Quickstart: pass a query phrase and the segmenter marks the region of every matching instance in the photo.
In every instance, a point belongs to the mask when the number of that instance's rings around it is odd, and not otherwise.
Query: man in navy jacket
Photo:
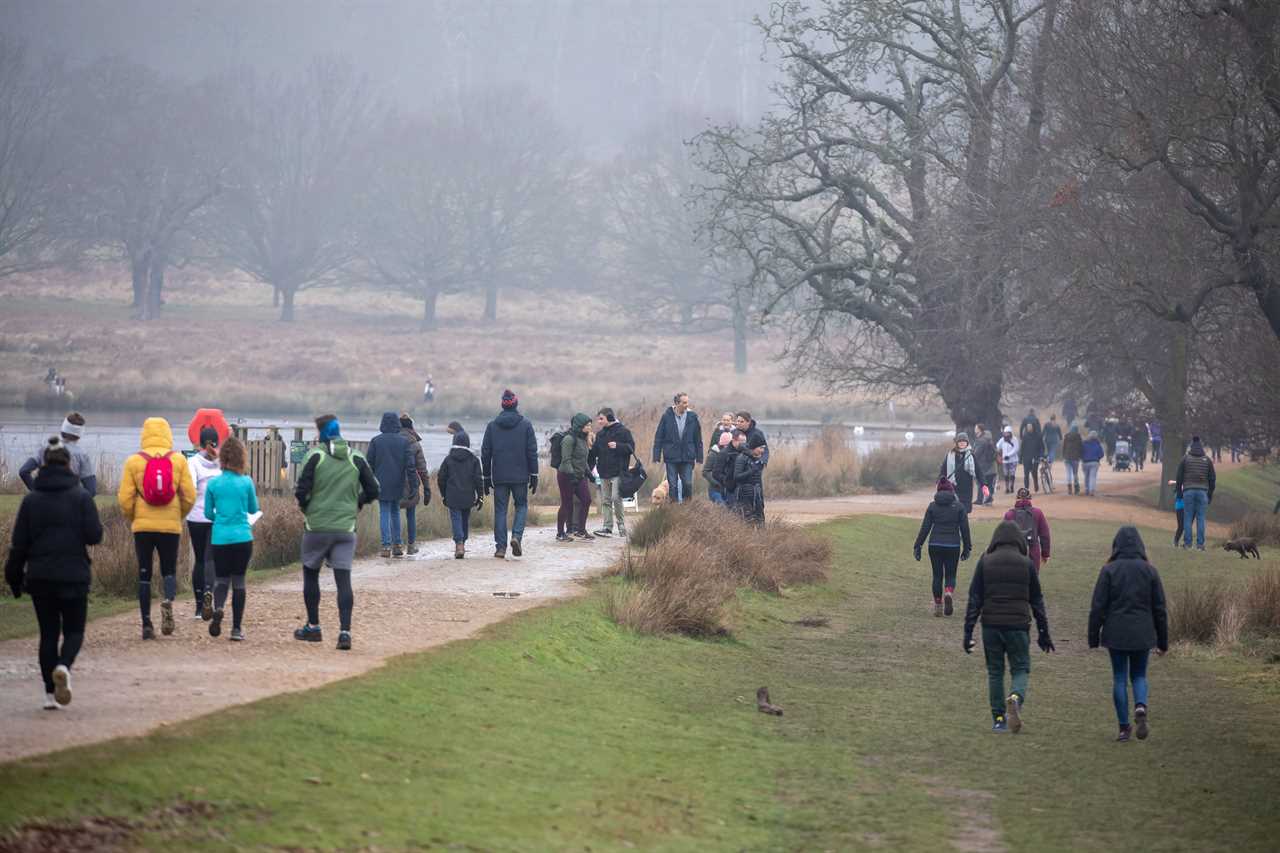
[[[700,423],[696,413],[690,410],[688,395],[682,391],[673,395],[673,404],[663,415],[655,434],[653,450],[653,463],[665,462],[671,499],[677,502],[688,500],[692,495],[694,465],[703,462],[703,447]]]
[[[502,412],[487,425],[482,442],[481,459],[486,494],[494,491],[494,520],[495,558],[504,559],[508,542],[507,519],[508,500],[514,500],[515,511],[510,540],[513,556],[522,556],[522,540],[528,512],[528,494],[537,492],[538,474],[537,440],[531,422],[518,412],[518,397],[509,389],[503,392],[501,402]]]

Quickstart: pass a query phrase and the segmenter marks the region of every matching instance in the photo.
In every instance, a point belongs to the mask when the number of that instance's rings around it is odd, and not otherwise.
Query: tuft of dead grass
[[[1186,642],[1210,645],[1225,649],[1237,646],[1243,637],[1251,633],[1266,635],[1280,633],[1280,569],[1270,569],[1251,576],[1243,586],[1230,586],[1217,583],[1185,584],[1168,597],[1170,642]]]
[[[1229,534],[1231,539],[1246,537],[1254,539],[1256,543],[1276,546],[1280,546],[1280,515],[1269,513],[1251,512],[1232,523]]]

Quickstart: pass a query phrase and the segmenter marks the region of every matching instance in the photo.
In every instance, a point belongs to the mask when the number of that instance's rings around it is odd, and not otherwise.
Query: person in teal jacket
[[[212,522],[210,545],[215,568],[214,611],[209,626],[210,637],[220,637],[225,603],[229,586],[232,591],[233,625],[230,637],[231,641],[244,641],[242,622],[247,595],[245,577],[252,554],[252,529],[249,517],[260,511],[253,481],[246,473],[246,454],[244,444],[232,436],[218,450],[222,475],[210,480],[206,489],[204,511],[206,518]]]

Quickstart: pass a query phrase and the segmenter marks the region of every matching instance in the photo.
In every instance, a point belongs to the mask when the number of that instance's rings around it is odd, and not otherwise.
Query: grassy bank
[[[0,767],[4,829],[49,818],[67,831],[92,815],[112,815],[130,845],[152,848],[379,848],[740,850],[744,849],[1053,850],[1105,849],[1262,851],[1273,849],[1280,822],[1271,802],[1280,782],[1280,726],[1274,714],[1280,671],[1256,659],[1176,653],[1152,664],[1153,735],[1149,741],[1115,745],[1106,655],[1083,648],[1089,591],[1114,529],[1097,523],[1056,524],[1055,557],[1043,573],[1059,655],[1035,657],[1023,734],[990,735],[981,657],[960,652],[960,622],[926,616],[927,569],[910,558],[910,520],[868,517],[825,527],[836,551],[830,582],[776,596],[743,591],[731,637],[709,641],[636,635],[607,620],[599,596],[531,613],[489,630],[482,639],[399,660],[385,670],[301,695],[282,696],[137,738]],[[1244,572],[1226,558],[1152,549],[1169,584],[1207,572]],[[753,692],[765,684],[786,715],[757,714]]]
[[[1259,463],[1230,468],[1217,468],[1214,502],[1209,506],[1206,516],[1208,520],[1227,524],[1237,521],[1252,512],[1271,513],[1280,497],[1280,463]],[[1158,505],[1159,489],[1157,485],[1143,491],[1143,499],[1153,506]]]

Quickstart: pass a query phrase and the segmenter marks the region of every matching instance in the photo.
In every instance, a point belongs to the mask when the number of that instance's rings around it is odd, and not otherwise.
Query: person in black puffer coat
[[[38,656],[45,694],[43,708],[52,711],[71,702],[70,670],[83,643],[91,576],[88,546],[99,544],[104,533],[94,501],[71,467],[71,454],[58,436],[50,439],[43,453],[43,463],[33,483],[33,491],[23,498],[14,522],[9,554],[5,567],[5,579],[16,599],[25,591],[32,597],[40,632]]]
[[[465,555],[465,543],[469,537],[469,525],[471,509],[478,509],[483,505],[484,481],[480,461],[470,449],[470,439],[465,431],[454,433],[451,450],[437,470],[437,481],[438,489],[449,512],[456,559],[463,559]]]
[[[368,464],[379,484],[379,499],[382,557],[400,557],[404,555],[400,513],[400,503],[408,477],[415,474],[414,454],[411,441],[402,434],[400,420],[396,412],[385,412],[382,416],[379,434],[370,441],[365,457]]]
[[[627,471],[630,460],[635,451],[635,440],[628,428],[617,419],[613,409],[606,407],[599,410],[597,416],[598,433],[588,453],[588,470],[595,469],[600,479],[601,504],[603,517],[603,527],[595,532],[596,536],[611,537],[614,533],[615,520],[618,536],[626,537],[626,527],[621,489],[621,477]]]
[[[735,464],[737,456],[745,450],[746,434],[739,430],[735,429],[731,434],[731,442],[716,456],[716,468],[714,472],[717,482],[721,484],[722,494],[726,508],[733,508],[736,502],[737,486],[735,479]]]
[[[762,433],[757,432],[746,436],[745,449],[734,457],[735,509],[745,520],[756,525],[763,525],[765,519],[762,481],[767,449]]]
[[[929,542],[928,551],[932,566],[932,587],[935,616],[952,615],[954,611],[953,598],[959,561],[968,560],[971,550],[971,542],[967,511],[957,498],[954,485],[945,476],[938,481],[935,498],[926,509],[914,547],[915,560],[920,561],[926,537]]]
[[[1143,542],[1137,529],[1130,525],[1119,529],[1113,541],[1110,559],[1100,572],[1093,595],[1088,625],[1088,644],[1091,649],[1104,646],[1109,650],[1113,673],[1113,697],[1119,725],[1119,741],[1127,741],[1130,735],[1127,683],[1132,682],[1134,697],[1134,716],[1138,739],[1145,739],[1148,733],[1147,716],[1147,667],[1150,649],[1154,647],[1161,656],[1168,650],[1168,622],[1164,592],[1158,571],[1149,563]]]

